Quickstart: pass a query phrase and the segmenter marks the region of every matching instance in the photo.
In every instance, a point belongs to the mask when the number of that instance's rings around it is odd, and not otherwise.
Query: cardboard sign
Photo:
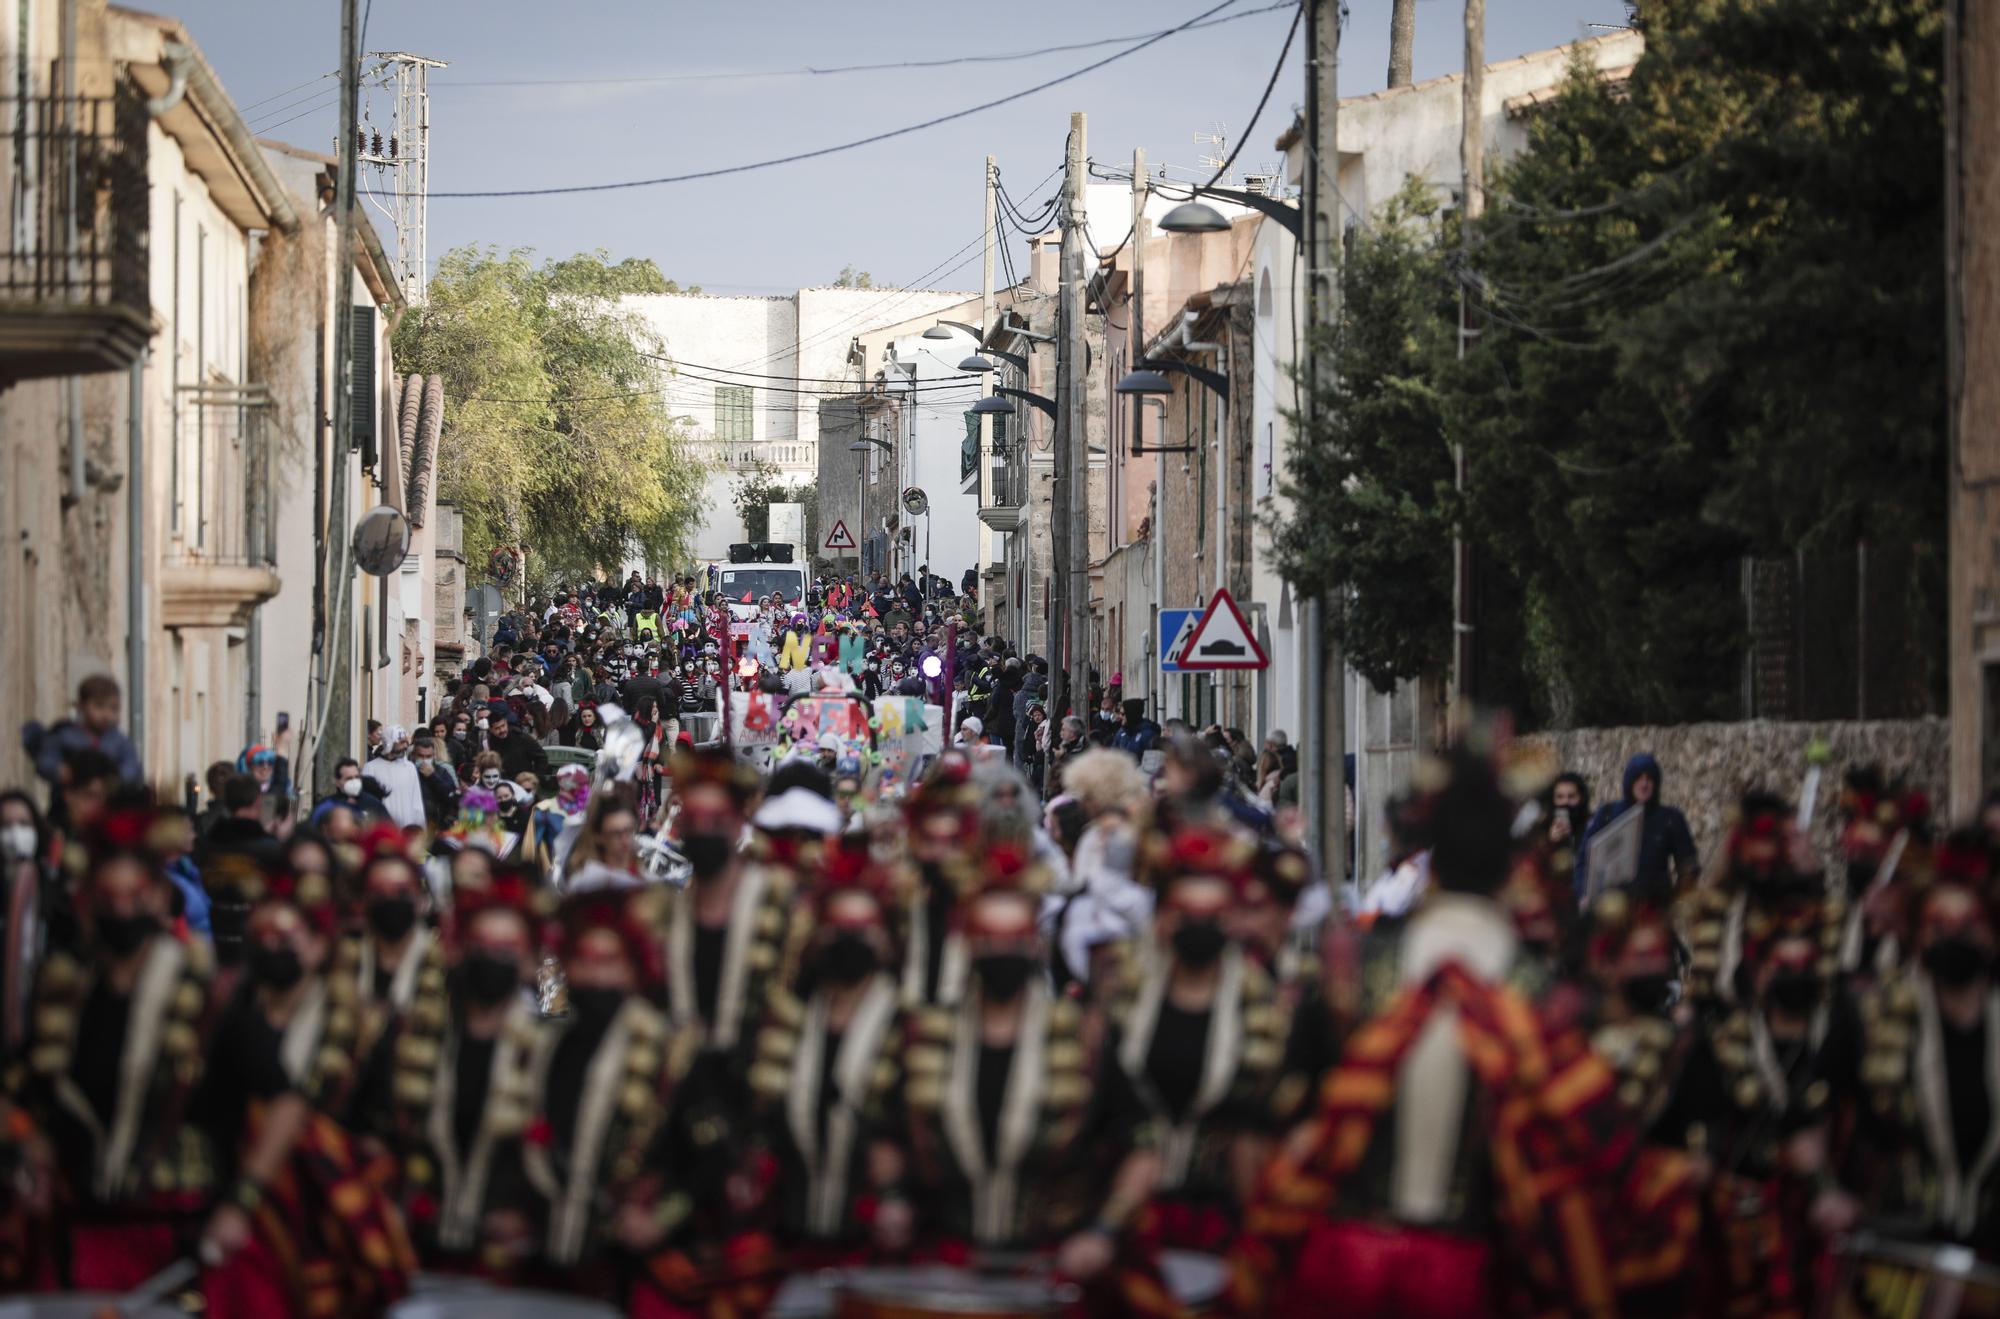
[[[1637,877],[1642,837],[1643,807],[1635,804],[1628,807],[1589,840],[1586,905],[1608,888],[1631,884]]]
[[[925,758],[942,753],[945,722],[942,707],[913,697],[886,695],[877,698],[874,708],[877,731],[876,749],[879,757],[878,793],[886,798],[900,794]]]
[[[774,746],[783,738],[781,697],[765,692],[731,692],[726,703],[731,742],[737,747]]]

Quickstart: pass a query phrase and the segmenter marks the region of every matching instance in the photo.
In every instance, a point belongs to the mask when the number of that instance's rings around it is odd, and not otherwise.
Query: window
[[[717,439],[727,442],[746,444],[753,439],[753,390],[747,386],[717,385],[714,391],[714,433]]]

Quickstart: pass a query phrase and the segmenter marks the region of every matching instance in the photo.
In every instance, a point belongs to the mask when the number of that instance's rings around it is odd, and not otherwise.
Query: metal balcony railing
[[[217,385],[179,387],[176,400],[178,414],[172,463],[174,479],[168,557],[169,563],[226,567],[272,567],[276,565],[276,497],[271,400],[265,387]]]
[[[0,98],[0,116],[8,136],[0,151],[0,168],[6,175],[10,220],[0,238],[0,302],[74,310],[122,308],[149,317],[147,119],[143,95],[128,81],[110,96],[65,98],[59,95]]]

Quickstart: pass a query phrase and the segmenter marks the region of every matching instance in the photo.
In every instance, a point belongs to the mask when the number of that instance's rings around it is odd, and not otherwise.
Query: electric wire
[[[329,71],[300,84],[249,103],[239,107],[239,113],[246,112],[267,104],[272,101],[288,97],[327,79],[337,77],[338,71]]]
[[[431,200],[573,195],[627,190],[723,177],[820,158],[899,138],[1008,104],[1064,84],[1140,52],[1236,4],[1239,0],[1223,0],[1190,20],[1084,66],[1022,90],[914,124],[872,134],[843,143],[756,161],[673,175],[600,183],[527,188],[431,191],[428,195]]]
[[[727,81],[766,78],[833,76],[854,73],[1010,62],[1134,41],[1168,33],[1156,32],[1115,36],[1012,52],[835,66],[745,71],[717,71],[630,77],[586,78],[445,80],[431,83],[432,87],[480,87],[656,85],[708,81]],[[1274,4],[1198,23],[1181,30],[1194,31],[1239,21],[1293,6],[1296,0],[1282,0]]]

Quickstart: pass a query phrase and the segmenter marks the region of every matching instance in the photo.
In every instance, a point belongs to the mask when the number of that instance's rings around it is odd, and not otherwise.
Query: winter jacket
[[[1662,897],[1671,891],[1674,882],[1669,862],[1677,864],[1683,874],[1693,873],[1697,863],[1697,851],[1684,815],[1679,809],[1663,804],[1663,785],[1660,764],[1650,753],[1642,752],[1631,757],[1624,770],[1621,801],[1604,803],[1591,817],[1577,852],[1574,880],[1579,899],[1589,892],[1588,871],[1592,841],[1634,804],[1632,790],[1640,777],[1650,776],[1655,783],[1652,800],[1644,806],[1638,864],[1633,887],[1642,894]]]

